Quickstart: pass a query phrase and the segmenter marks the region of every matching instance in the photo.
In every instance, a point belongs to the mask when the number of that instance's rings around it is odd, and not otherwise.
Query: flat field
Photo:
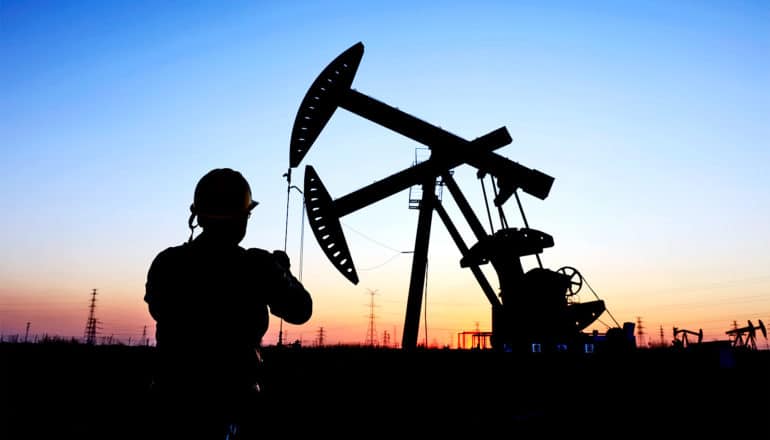
[[[770,433],[770,352],[717,348],[683,351],[669,349],[639,350],[623,354],[578,355],[570,353],[522,354],[469,350],[400,350],[345,346],[317,348],[265,347],[264,413],[254,415],[264,420],[265,432],[293,438],[413,438],[414,434],[431,438],[540,438],[553,434],[567,434],[574,438],[646,437],[651,438],[751,435],[767,438]],[[93,346],[74,344],[5,344],[0,344],[0,439],[140,439],[146,437],[153,347]]]

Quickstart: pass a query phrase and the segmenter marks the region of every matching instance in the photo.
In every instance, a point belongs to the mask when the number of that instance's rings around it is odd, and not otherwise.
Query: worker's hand
[[[273,250],[272,254],[277,264],[286,270],[290,270],[290,259],[288,255],[284,251],[280,250]]]

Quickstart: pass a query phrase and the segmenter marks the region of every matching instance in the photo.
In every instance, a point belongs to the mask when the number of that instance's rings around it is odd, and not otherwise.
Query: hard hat
[[[248,213],[259,203],[252,199],[251,189],[247,181],[240,172],[227,168],[217,168],[210,171],[200,179],[195,188],[193,203],[190,207],[191,214],[203,217],[214,218],[236,218]]]

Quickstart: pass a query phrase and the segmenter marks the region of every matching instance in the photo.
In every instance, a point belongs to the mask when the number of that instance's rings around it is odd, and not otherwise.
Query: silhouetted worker
[[[258,248],[245,249],[239,245],[246,232],[248,219],[257,202],[253,201],[249,184],[240,172],[227,168],[217,168],[204,175],[197,184],[188,224],[192,232],[187,243],[165,249],[154,258],[147,275],[145,300],[155,321],[158,360],[153,386],[155,420],[154,433],[162,438],[187,439],[225,439],[227,430],[239,429],[240,438],[248,437],[251,421],[258,417],[261,358],[259,352],[262,337],[268,329],[269,312],[292,324],[303,324],[311,318],[313,300],[301,283],[291,274],[289,257],[282,251],[269,252]],[[195,217],[203,232],[193,240]]]

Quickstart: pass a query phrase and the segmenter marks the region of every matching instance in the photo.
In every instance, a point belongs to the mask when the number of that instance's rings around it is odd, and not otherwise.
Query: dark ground
[[[563,353],[524,355],[486,351],[434,350],[407,351],[348,347],[301,349],[266,347],[263,353],[267,369],[264,396],[268,407],[264,417],[266,431],[288,438],[411,438],[418,434],[436,438],[542,438],[556,433],[574,438],[668,438],[677,434],[687,438],[750,435],[767,438],[770,433],[770,351],[739,352],[722,348],[697,351],[640,350],[624,355],[599,352],[589,356]],[[152,347],[98,346],[55,344],[0,344],[0,439],[142,439],[149,415],[148,388],[154,351]]]

